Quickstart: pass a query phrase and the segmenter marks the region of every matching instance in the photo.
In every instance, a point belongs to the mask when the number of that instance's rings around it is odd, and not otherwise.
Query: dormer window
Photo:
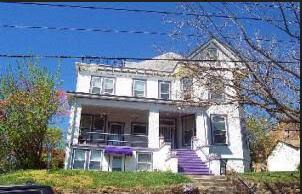
[[[144,80],[134,79],[133,82],[133,96],[138,97],[145,97],[146,95],[146,81]]]
[[[211,60],[217,60],[218,58],[218,50],[215,48],[209,48],[208,47],[207,52],[206,54],[208,59]]]

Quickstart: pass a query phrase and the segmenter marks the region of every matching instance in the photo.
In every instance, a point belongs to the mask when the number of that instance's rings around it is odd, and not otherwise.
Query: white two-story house
[[[121,66],[109,66],[105,64],[77,62],[76,67],[77,76],[76,91],[67,93],[71,96],[70,126],[68,130],[65,165],[65,169],[79,169],[109,171],[135,171],[140,170],[180,172],[186,174],[199,174],[203,175],[222,174],[229,168],[241,172],[249,167],[249,156],[244,133],[244,129],[241,117],[242,110],[234,105],[221,105],[201,106],[200,99],[204,101],[211,100],[222,100],[226,97],[217,91],[213,91],[197,85],[196,78],[183,75],[180,70],[186,67],[181,62],[172,59],[199,59],[206,54],[215,59],[236,59],[236,55],[228,47],[213,39],[186,57],[181,56],[174,53],[167,53],[156,57],[152,60],[133,62],[127,62]],[[225,62],[226,66],[232,68],[234,64]]]

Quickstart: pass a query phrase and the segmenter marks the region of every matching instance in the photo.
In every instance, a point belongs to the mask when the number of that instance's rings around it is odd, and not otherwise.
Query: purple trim
[[[104,153],[111,154],[119,154],[128,156],[132,156],[133,152],[133,149],[131,147],[127,147],[113,146],[107,146],[105,149]]]

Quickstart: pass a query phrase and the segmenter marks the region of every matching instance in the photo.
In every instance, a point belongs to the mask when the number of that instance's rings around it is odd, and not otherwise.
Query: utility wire
[[[204,37],[202,35],[192,34],[172,33],[164,32],[160,32],[152,31],[154,32],[147,31],[143,31],[123,30],[110,29],[92,28],[85,28],[65,27],[57,27],[41,26],[37,26],[17,25],[1,24],[0,27],[6,28],[27,29],[38,29],[47,30],[68,31],[74,31],[91,32],[112,33],[117,33],[138,34],[151,35],[172,36],[179,36],[196,37],[200,38]],[[273,42],[273,41],[282,43],[285,42],[290,42],[294,43],[296,41],[292,40],[278,40],[259,38],[255,38],[255,40],[269,42]],[[221,38],[236,40],[238,40],[238,36],[237,38],[234,37],[224,36]]]
[[[154,10],[138,9],[118,8],[111,7],[91,6],[70,5],[64,4],[58,4],[42,3],[22,2],[1,2],[4,3],[10,3],[27,5],[46,6],[50,7],[71,8],[89,9],[96,10],[106,10],[117,11],[132,12],[136,12],[156,14],[169,15],[173,15],[184,16],[184,15],[188,16],[209,17],[221,18],[230,19],[246,20],[263,21],[270,21],[268,22],[274,21],[281,22],[284,20],[272,19],[267,19],[252,17],[238,17],[240,16],[235,17],[226,15],[208,14],[204,14],[188,13],[181,12],[161,11]]]
[[[17,54],[13,55],[5,54],[0,54],[1,59],[2,58],[45,58],[66,59],[81,59],[81,60],[85,59],[89,59],[94,60],[92,59],[99,60],[122,60],[127,61],[125,60],[145,61],[149,61],[147,60],[154,61],[164,61],[185,62],[232,62],[236,63],[249,62],[261,62],[266,63],[264,62],[272,63],[272,61],[256,60],[257,61],[239,60],[221,60],[201,59],[179,59],[175,58],[171,59],[167,58],[149,58],[129,57],[114,57],[94,56],[82,56],[62,55],[23,55]],[[298,62],[292,61],[275,61],[278,63],[296,63]]]

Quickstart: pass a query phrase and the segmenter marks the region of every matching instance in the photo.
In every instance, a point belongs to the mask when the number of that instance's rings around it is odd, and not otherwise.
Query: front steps
[[[178,149],[174,151],[176,151],[176,155],[178,159],[178,172],[182,173],[186,175],[212,175],[209,169],[205,163],[198,157],[194,150],[188,149]]]
[[[241,193],[237,191],[234,185],[231,180],[228,180],[226,176],[213,176],[195,175],[189,175],[195,186],[197,186],[200,193],[207,194],[215,194],[217,193],[222,194],[226,194]]]

